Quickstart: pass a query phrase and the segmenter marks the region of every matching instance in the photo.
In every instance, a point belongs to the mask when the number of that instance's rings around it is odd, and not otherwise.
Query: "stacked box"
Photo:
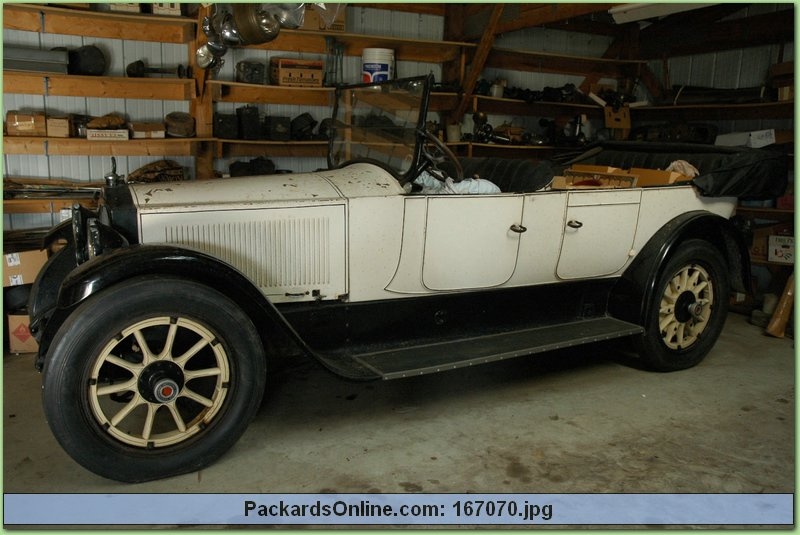
[[[273,85],[296,87],[322,87],[324,75],[324,62],[320,60],[307,60],[287,58],[272,58],[270,62],[270,80]]]
[[[47,137],[47,130],[46,117],[43,112],[20,112],[15,110],[7,111],[6,120],[6,133],[10,136],[22,136],[43,137]]]
[[[41,269],[48,260],[48,256],[46,250],[32,250],[6,254],[4,255],[3,278],[3,287],[15,286],[33,283]]]

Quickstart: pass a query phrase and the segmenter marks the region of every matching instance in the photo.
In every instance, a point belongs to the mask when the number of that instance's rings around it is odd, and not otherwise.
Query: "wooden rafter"
[[[597,12],[606,12],[609,8],[620,4],[612,3],[507,3],[502,17],[493,30],[495,34],[500,34],[532,27],[542,26]],[[461,37],[465,40],[475,40],[483,35],[486,20],[490,8],[497,4],[478,4],[468,6],[466,10],[467,19],[464,33]]]
[[[463,92],[458,105],[450,118],[453,121],[460,121],[467,109],[469,105],[473,91],[484,67],[484,65],[494,43],[496,34],[495,29],[503,13],[504,8],[504,4],[494,4],[491,14],[485,27],[485,30],[474,55],[469,69],[462,84]]]

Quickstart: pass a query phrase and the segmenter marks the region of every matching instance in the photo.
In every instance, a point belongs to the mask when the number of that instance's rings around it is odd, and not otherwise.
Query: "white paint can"
[[[367,83],[384,81],[394,79],[394,50],[382,48],[365,48],[362,52],[362,82]]]

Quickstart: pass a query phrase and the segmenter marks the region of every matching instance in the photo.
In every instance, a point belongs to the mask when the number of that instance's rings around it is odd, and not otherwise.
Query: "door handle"
[[[582,227],[583,223],[579,221],[575,220],[571,220],[567,222],[567,226],[574,229],[578,229]]]
[[[527,231],[527,228],[524,226],[516,224],[512,224],[510,228],[510,230],[516,233],[523,233]]]

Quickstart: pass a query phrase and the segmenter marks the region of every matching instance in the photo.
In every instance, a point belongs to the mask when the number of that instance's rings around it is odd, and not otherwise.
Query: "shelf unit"
[[[189,43],[195,36],[196,21],[192,18],[151,15],[126,14],[113,12],[100,12],[76,9],[53,7],[42,4],[15,4],[3,3],[3,28],[26,31],[91,37],[125,39],[181,44]]]
[[[203,80],[204,73],[196,73],[196,79],[103,77],[4,71],[4,92],[36,95],[189,101],[197,120],[198,138],[154,140],[132,140],[120,142],[56,138],[4,138],[4,153],[9,154],[69,155],[195,156],[198,178],[209,178],[213,171],[213,159],[244,156],[325,157],[327,146],[325,141],[284,142],[219,139],[212,137],[211,120],[216,103],[295,104],[299,106],[331,106],[334,88],[300,88],[247,84],[222,80]],[[644,61],[585,57],[493,47],[483,57],[479,52],[480,45],[469,42],[410,39],[352,33],[282,29],[276,40],[250,48],[295,53],[325,54],[330,37],[343,45],[345,56],[360,56],[366,47],[393,48],[397,60],[447,64],[463,81],[468,67],[479,57],[486,58],[480,68],[493,68],[610,78],[622,80],[640,77],[646,65]],[[3,28],[33,32],[180,44],[187,45],[189,61],[193,62],[194,45],[204,39],[196,18],[89,11],[35,4],[7,4],[3,6]],[[773,119],[791,117],[794,111],[794,102],[746,104],[704,104],[638,107],[630,110],[633,121],[702,119],[707,120],[751,119]],[[468,113],[478,112],[499,115],[552,117],[583,114],[602,121],[604,108],[591,104],[536,102],[472,95]],[[478,143],[450,143],[460,155],[543,159],[561,151],[576,151],[577,147],[505,145]],[[455,93],[433,93],[428,111],[444,113],[456,109],[463,97]]]
[[[3,4],[3,25],[5,29],[55,34],[189,45],[196,35],[197,22],[194,18],[91,11],[30,4],[7,4]],[[3,93],[42,96],[156,100],[163,101],[193,101],[198,98],[195,79],[163,78],[131,78],[119,76],[84,76],[55,73],[3,70]],[[3,136],[3,154],[55,156],[152,156],[156,157],[183,156],[193,157],[201,150],[213,144],[214,140],[203,138],[134,139],[117,141],[96,141],[79,138],[31,137]],[[53,212],[70,206],[75,199],[87,202],[85,197],[54,199],[12,199],[4,201],[4,208],[7,213]]]

